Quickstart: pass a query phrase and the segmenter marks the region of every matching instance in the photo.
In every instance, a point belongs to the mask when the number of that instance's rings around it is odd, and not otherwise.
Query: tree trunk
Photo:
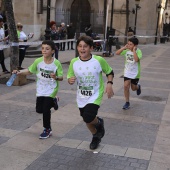
[[[12,0],[3,0],[4,7],[7,21],[7,23],[9,31],[8,30],[9,35],[9,39],[11,43],[11,48],[10,46],[11,50],[10,63],[10,69],[11,71],[15,69],[17,69],[17,68],[19,64],[19,45],[17,33],[15,22],[13,10]]]
[[[10,65],[10,71],[16,70],[19,65],[19,43],[17,33],[15,22],[13,10],[12,0],[3,0],[3,3],[6,16],[8,28],[9,29],[8,34],[9,32],[9,39],[11,44],[11,48]],[[18,75],[13,84],[13,85],[17,85],[15,86],[26,84],[26,76],[24,75]]]
[[[127,33],[129,26],[129,0],[126,0],[126,22],[125,35],[126,36],[124,40],[124,44],[128,43],[127,42]]]

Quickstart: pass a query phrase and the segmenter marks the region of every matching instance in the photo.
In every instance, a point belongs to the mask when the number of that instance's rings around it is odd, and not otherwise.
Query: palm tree
[[[15,69],[17,69],[17,67],[19,64],[19,46],[17,32],[15,22],[13,10],[12,0],[3,0],[3,4],[6,17],[7,21],[7,23],[9,31],[8,30],[10,42],[12,43],[11,48],[10,65],[10,69],[11,71]]]

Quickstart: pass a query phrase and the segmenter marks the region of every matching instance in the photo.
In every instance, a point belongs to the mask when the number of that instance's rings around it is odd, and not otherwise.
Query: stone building
[[[84,32],[84,29],[87,24],[91,23],[94,32],[101,34],[103,34],[104,26],[104,11],[106,11],[107,13],[107,9],[104,10],[104,4],[105,0],[51,0],[50,16],[50,20],[56,20],[58,27],[62,21],[68,24],[72,22],[77,29],[82,33]],[[13,0],[13,6],[14,14],[16,22],[21,22],[24,26],[23,30],[27,33],[34,32],[34,41],[44,37],[46,27],[47,5],[47,0]],[[136,32],[137,35],[150,36],[154,36],[156,31],[158,18],[158,14],[160,14],[158,28],[158,35],[163,35],[163,19],[165,7],[168,7],[170,3],[169,0],[140,0],[139,8],[137,9]],[[107,27],[110,27],[111,19],[111,10],[112,2],[114,2],[113,18],[112,27],[116,30],[115,33],[117,35],[124,35],[125,31],[126,19],[126,0],[107,0],[109,4],[105,6],[108,7]],[[135,22],[136,12],[135,14],[136,9],[135,0],[129,0],[129,13],[130,11],[129,20],[129,24],[133,29],[135,26]],[[153,42],[155,38],[141,38],[141,42],[146,43]],[[160,3],[162,7],[159,13],[157,8],[159,3]]]

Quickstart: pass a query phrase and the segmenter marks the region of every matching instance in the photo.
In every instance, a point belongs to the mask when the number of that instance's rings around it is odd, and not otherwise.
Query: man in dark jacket
[[[75,35],[75,30],[72,23],[70,23],[70,24],[67,28],[67,38],[69,39],[73,39]],[[71,49],[74,50],[73,45],[73,41],[72,41],[69,42],[67,43],[68,49],[69,51],[69,47],[70,43],[71,42]]]

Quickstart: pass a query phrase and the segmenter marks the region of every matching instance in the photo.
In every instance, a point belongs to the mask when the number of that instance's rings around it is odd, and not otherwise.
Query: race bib
[[[81,98],[88,98],[94,94],[94,91],[92,86],[88,87],[79,86],[78,93]]]

